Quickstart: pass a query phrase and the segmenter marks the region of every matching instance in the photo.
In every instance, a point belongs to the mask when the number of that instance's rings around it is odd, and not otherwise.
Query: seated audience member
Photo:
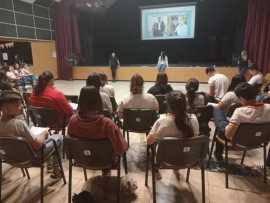
[[[39,77],[36,85],[33,90],[33,92],[31,96],[31,104],[32,106],[48,108],[55,109],[59,112],[59,125],[64,125],[66,124],[73,113],[73,110],[71,106],[62,92],[58,90],[54,87],[54,81],[53,74],[48,71],[44,71]]]
[[[255,64],[253,64],[248,67],[248,71],[250,75],[250,79],[248,81],[249,84],[253,86],[260,85],[264,84],[263,83],[263,75],[258,69]]]
[[[6,68],[6,74],[9,79],[13,82],[16,82],[20,79],[19,74],[16,69],[12,66],[9,67],[8,65]]]
[[[148,109],[152,109],[158,112],[159,110],[159,105],[157,99],[152,95],[147,93],[143,93],[143,89],[144,81],[141,75],[137,74],[134,74],[131,79],[130,88],[131,95],[123,100],[124,101],[121,101],[118,107],[117,111],[119,115],[119,117],[123,117],[124,108],[125,109],[131,108]]]
[[[0,70],[0,90],[12,90],[12,86],[7,76],[6,77],[6,72],[4,70]]]
[[[209,93],[208,93],[210,98],[208,99],[212,98],[212,102],[216,100],[219,101],[224,96],[227,91],[230,84],[230,81],[227,76],[224,75],[217,72],[216,71],[214,67],[209,67],[207,68],[206,69],[206,73],[209,77],[208,83],[209,85]]]
[[[28,66],[26,65],[28,64],[21,64],[20,66],[19,64],[19,68],[18,71],[21,79],[24,85],[33,85],[35,78],[35,77],[30,71]]]
[[[206,96],[197,92],[199,88],[199,82],[196,78],[192,78],[188,80],[185,87],[186,91],[187,107],[189,113],[190,111],[190,110],[197,107],[204,106],[207,104],[207,100]]]
[[[186,110],[186,99],[184,94],[180,91],[173,91],[166,95],[166,99],[168,107],[169,113],[161,117],[156,121],[147,137],[147,142],[149,145],[155,143],[159,138],[171,136],[183,138],[186,137],[190,137],[199,135],[199,125],[196,116],[193,114],[188,114]]]
[[[99,90],[92,86],[86,86],[81,89],[79,99],[78,108],[78,112],[71,117],[68,127],[68,132],[69,136],[78,138],[97,139],[102,139],[107,138],[111,141],[114,153],[120,155],[128,150],[128,146],[119,129],[117,125],[110,119],[103,116],[102,113],[103,108],[102,105],[102,101]]]
[[[148,93],[152,94],[153,95],[164,95],[174,90],[173,89],[168,83],[168,77],[166,73],[164,72],[160,72],[157,74],[156,81],[155,85],[151,87],[148,91]]]
[[[44,129],[45,130],[39,134],[41,135],[34,135],[27,125],[24,120],[23,120],[18,117],[22,112],[22,103],[21,96],[18,92],[12,91],[1,91],[0,94],[1,94],[0,101],[0,105],[2,112],[2,116],[0,122],[0,137],[4,137],[8,136],[13,137],[21,137],[25,138],[28,143],[32,146],[35,151],[40,151],[43,144],[45,144],[45,148],[44,153],[46,154],[50,152],[54,147],[52,142],[47,142],[50,140],[55,140],[60,152],[63,144],[63,139],[61,135],[56,135],[56,134],[48,136],[48,130]],[[51,177],[56,178],[61,177],[60,169],[58,168],[57,159],[55,156],[51,161],[52,173]]]
[[[88,77],[86,81],[86,85],[89,86],[93,86],[97,88],[98,90],[99,92],[100,90],[100,95],[102,99],[103,109],[103,111],[107,111],[111,113],[113,112],[112,109],[112,105],[110,99],[110,98],[106,93],[102,92],[101,91],[101,81],[100,77],[98,73],[91,73]]]
[[[231,83],[226,94],[222,97],[221,101],[218,103],[217,108],[218,108],[225,112],[225,113],[228,112],[229,109],[231,105],[238,103],[240,103],[240,101],[238,97],[236,96],[235,91],[234,91],[237,86],[238,85],[243,82],[245,82],[245,79],[240,76],[241,75],[237,75],[232,78]]]
[[[247,83],[240,83],[235,89],[235,93],[239,99],[242,106],[236,109],[228,122],[227,118],[225,116],[222,118],[220,117],[217,123],[219,132],[221,137],[225,137],[230,140],[234,137],[240,124],[243,123],[262,123],[270,121],[270,104],[266,104],[262,103],[256,101],[256,92],[255,88],[251,85]],[[215,156],[218,161],[224,160],[222,156],[224,147],[222,143],[216,142]]]
[[[115,92],[113,86],[108,84],[108,79],[106,74],[102,73],[100,73],[101,85],[100,91],[106,93],[109,97],[113,97],[114,99],[115,95]]]

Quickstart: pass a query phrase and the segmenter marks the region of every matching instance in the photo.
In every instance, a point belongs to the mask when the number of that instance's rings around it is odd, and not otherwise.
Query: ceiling
[[[35,3],[36,4],[37,4],[48,7],[52,5],[55,1],[53,0],[36,0]]]

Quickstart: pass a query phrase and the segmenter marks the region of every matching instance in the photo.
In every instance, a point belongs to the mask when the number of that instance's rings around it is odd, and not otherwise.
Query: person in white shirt
[[[86,86],[91,86],[91,85],[97,88],[100,92],[100,93],[102,100],[103,105],[103,109],[105,112],[109,112],[111,113],[113,112],[112,107],[111,100],[110,102],[110,97],[105,93],[100,91],[101,83],[100,77],[98,73],[91,73],[88,77],[86,81]]]
[[[251,77],[250,78],[248,81],[249,84],[253,86],[260,85],[264,84],[263,83],[263,75],[258,69],[255,65],[256,64],[252,64],[252,65],[248,67],[248,71]]]
[[[115,96],[115,92],[113,86],[108,84],[108,79],[106,74],[102,73],[100,73],[101,85],[100,91],[106,93],[109,97],[113,98],[112,97],[114,98]]]
[[[228,77],[223,74],[217,73],[214,67],[209,67],[207,68],[206,69],[206,73],[209,77],[208,83],[209,85],[209,93],[208,93],[210,97],[213,97],[218,100],[222,99],[223,95],[224,96],[228,89],[230,84],[230,81]]]
[[[184,94],[180,91],[173,91],[167,94],[166,99],[169,108],[169,113],[161,117],[156,121],[147,137],[147,144],[151,145],[151,144],[155,143],[158,139],[162,139],[164,137],[178,137],[182,138],[195,136],[199,136],[199,126],[198,121],[195,115],[187,113],[186,102],[186,98]]]
[[[161,51],[161,53],[158,59],[158,62],[157,67],[159,71],[160,72],[164,72],[168,66],[168,57],[166,56],[164,51]]]
[[[120,103],[117,110],[119,117],[122,118],[123,116],[124,109],[132,108],[147,109],[152,109],[156,111],[157,113],[159,110],[159,105],[157,99],[153,95],[146,93],[143,92],[143,89],[144,81],[141,75],[137,74],[134,74],[131,79],[130,88],[130,92],[131,92],[130,96],[129,96],[122,101]]]

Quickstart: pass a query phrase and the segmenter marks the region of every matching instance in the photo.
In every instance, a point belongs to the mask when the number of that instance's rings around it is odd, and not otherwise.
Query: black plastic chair
[[[243,164],[246,153],[249,150],[260,148],[263,148],[264,174],[264,181],[266,184],[267,180],[266,158],[266,147],[270,140],[270,122],[266,123],[262,123],[258,124],[250,123],[241,123],[238,128],[236,133],[231,142],[227,139],[223,139],[218,136],[217,136],[216,140],[224,144],[225,148],[225,180],[226,188],[230,187],[229,186],[228,179],[228,151],[231,150],[243,151],[244,152],[241,160],[241,165]],[[212,150],[209,156],[209,160],[210,160],[212,155]]]
[[[166,137],[162,139],[158,140],[157,144],[151,145],[152,156],[151,160],[152,170],[152,178],[153,198],[153,202],[156,203],[156,180],[155,175],[157,170],[162,169],[171,169],[176,170],[183,169],[187,168],[187,173],[186,182],[189,182],[190,168],[199,165],[201,169],[202,189],[202,202],[205,203],[205,178],[204,161],[208,151],[209,138],[206,136],[197,136],[199,137],[186,138]],[[145,178],[145,185],[148,186],[148,172],[150,159],[148,154],[147,158],[147,162]]]
[[[61,170],[64,184],[66,184],[66,181],[61,160],[56,143],[53,139],[49,141],[53,142],[54,148],[52,151],[47,154],[44,154],[45,143],[42,147],[40,151],[34,151],[28,142],[22,137],[0,137],[0,182],[2,184],[2,161],[16,167],[23,169],[24,167],[25,169],[32,167],[40,167],[41,174],[40,177],[40,193],[41,203],[43,203],[44,193],[44,162],[48,160],[51,156],[56,155],[59,166]],[[2,189],[0,184],[0,200],[1,202],[1,193]],[[26,170],[27,177],[30,178],[28,171]]]
[[[82,167],[84,171],[85,181],[87,178],[86,169],[94,170],[115,169],[117,170],[118,183],[117,202],[121,201],[120,200],[120,175],[121,169],[120,165],[121,155],[114,156],[111,142],[107,139],[97,140],[85,140],[74,138],[69,137],[65,137],[64,142],[65,148],[69,161],[69,177],[68,198],[68,202],[71,203],[72,179],[72,165],[73,167],[72,161],[74,161],[77,167]]]
[[[166,95],[155,95],[156,98],[159,104],[159,114],[167,113],[167,108]]]
[[[200,106],[202,107],[197,107],[193,109],[193,112],[196,116],[198,120],[199,125],[199,129],[200,135],[205,135],[209,137],[210,135],[211,128],[209,127],[209,123],[211,119],[213,116],[213,107],[211,106]]]
[[[146,135],[148,134],[156,120],[157,120],[158,116],[155,110],[149,109],[140,109],[130,108],[128,109],[124,109],[123,116],[123,133],[124,137],[127,133],[127,138],[128,144],[129,146],[129,132],[146,133]]]

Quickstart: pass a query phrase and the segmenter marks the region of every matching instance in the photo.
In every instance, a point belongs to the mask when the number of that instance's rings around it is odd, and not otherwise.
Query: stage
[[[177,67],[173,66],[175,67],[170,67],[165,70],[168,76],[170,82],[186,82],[190,78],[195,77],[201,82],[208,82],[208,77],[205,73],[205,67],[198,66],[194,67]],[[133,74],[138,73],[143,76],[145,81],[155,81],[157,72],[158,74],[157,68],[152,66],[146,65],[138,65],[134,66],[122,66],[117,69],[117,80],[124,81],[129,81]],[[107,66],[78,66],[73,68],[73,79],[86,79],[89,74],[93,72],[104,73],[108,75],[109,80],[113,79],[111,78],[111,69]],[[238,68],[234,67],[216,67],[217,71],[226,75],[230,78],[238,73]]]

